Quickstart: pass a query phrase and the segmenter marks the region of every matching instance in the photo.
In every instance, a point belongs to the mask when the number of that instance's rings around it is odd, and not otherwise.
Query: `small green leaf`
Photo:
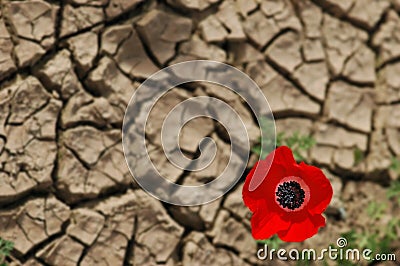
[[[6,265],[4,261],[5,261],[6,257],[9,256],[10,252],[12,251],[14,247],[14,243],[10,241],[5,240],[0,237],[0,266],[5,265]]]
[[[396,180],[398,181],[393,181],[387,191],[387,195],[388,199],[397,198],[397,201],[400,206],[400,180]]]
[[[278,147],[283,145],[285,134],[284,132],[281,132],[277,134],[276,139],[276,146]]]
[[[384,214],[386,209],[386,205],[384,203],[370,202],[368,206],[367,207],[367,212],[370,217],[375,220],[379,220],[383,215]]]
[[[391,162],[390,169],[394,171],[399,175],[400,175],[400,160],[394,157],[391,160]]]
[[[288,146],[292,150],[294,157],[297,162],[306,160],[302,155],[303,154],[314,146],[316,142],[311,136],[302,135],[297,131],[292,134],[293,135],[287,136],[284,131],[276,134],[276,147],[283,146]],[[260,119],[260,126],[262,130],[263,136],[259,140],[258,144],[252,148],[252,152],[259,155],[261,158],[265,158],[271,151],[271,148],[275,147],[274,143],[271,143],[271,121],[267,119]],[[262,143],[263,140],[266,143]]]
[[[362,162],[363,161],[365,157],[364,152],[357,147],[356,148],[354,151],[354,164],[355,166]]]
[[[256,145],[258,146],[254,146],[251,150],[253,150],[251,151],[257,154],[258,155],[262,154],[261,153],[261,146],[260,145]]]
[[[281,241],[277,235],[275,235],[270,238],[265,240],[258,240],[255,242],[262,244],[266,244],[272,249],[276,249],[276,250],[280,248],[280,246],[283,242],[282,239]]]
[[[298,150],[293,150],[293,155],[295,159],[297,162],[302,161],[304,161],[304,159],[302,155],[300,154]]]

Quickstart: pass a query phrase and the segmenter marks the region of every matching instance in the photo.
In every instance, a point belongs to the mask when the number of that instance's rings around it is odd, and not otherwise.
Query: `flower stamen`
[[[287,177],[282,180],[276,187],[275,192],[275,201],[280,207],[286,211],[298,211],[302,209],[308,203],[310,195],[309,194],[309,187],[299,177],[291,176],[292,177]]]
[[[303,189],[301,188],[300,184],[294,181],[288,181],[290,182],[285,182],[282,184],[278,186],[278,189],[276,193],[277,199],[277,200],[282,207],[287,208],[294,210],[298,208],[304,203],[305,193]]]

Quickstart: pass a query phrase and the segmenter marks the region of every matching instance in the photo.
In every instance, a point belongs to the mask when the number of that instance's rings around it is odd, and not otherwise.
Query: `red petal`
[[[302,179],[306,182],[310,189],[310,199],[306,207],[311,214],[320,214],[325,211],[326,208],[329,204],[332,198],[333,194],[332,187],[329,181],[323,173],[319,168],[301,163],[300,166]]]
[[[275,150],[275,154],[274,161],[275,163],[294,164],[296,164],[293,154],[290,148],[286,146],[280,146]]]
[[[300,222],[292,223],[287,231],[282,231],[278,232],[278,235],[281,240],[288,242],[300,242],[305,240],[311,237],[317,233],[319,228],[325,225],[325,218],[321,214],[313,215],[307,214],[307,218]]]
[[[277,183],[284,177],[292,175],[299,175],[299,169],[293,157],[291,150],[285,146],[281,146],[267,156],[265,160],[262,160],[256,163],[246,178],[242,193],[244,202],[252,212],[256,211],[260,199],[267,200],[268,204],[275,205],[274,194],[274,190]]]
[[[291,166],[296,165],[292,152],[289,148],[285,146],[281,146],[267,156],[265,160],[261,160],[259,164],[260,168],[257,168],[253,176],[250,181],[249,188],[250,191],[254,191],[258,186],[262,184],[266,176],[269,172],[270,168],[276,168],[273,166],[280,166],[282,172],[277,176],[285,176],[290,169],[291,171]],[[275,175],[270,176],[275,178]]]
[[[269,210],[263,208],[263,209],[258,211],[254,213],[251,219],[251,223],[252,233],[254,239],[262,240],[267,239],[278,232],[283,230],[287,230],[290,226],[290,222],[281,219],[278,213],[271,211],[267,211]]]

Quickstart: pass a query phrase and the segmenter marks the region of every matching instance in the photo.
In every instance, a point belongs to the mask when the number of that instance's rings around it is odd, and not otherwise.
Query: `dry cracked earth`
[[[39,0],[13,1],[1,0],[0,17],[0,236],[16,244],[9,263],[16,265],[267,265],[256,258],[257,244],[251,237],[249,219],[251,215],[241,201],[242,182],[222,198],[206,205],[195,207],[177,207],[162,203],[143,192],[133,181],[125,163],[121,142],[121,127],[125,108],[133,92],[148,76],[165,66],[192,59],[209,59],[228,63],[241,69],[256,81],[269,101],[276,119],[277,131],[289,134],[298,130],[315,138],[316,144],[306,155],[308,162],[323,168],[333,184],[335,195],[327,213],[327,226],[316,236],[302,243],[288,246],[329,246],[342,232],[365,227],[369,218],[364,211],[369,201],[376,200],[386,203],[390,211],[376,226],[384,227],[391,218],[400,214],[393,201],[386,200],[385,192],[389,181],[395,177],[388,171],[393,156],[400,156],[400,0],[224,0],[77,0],[49,1]],[[203,183],[217,176],[228,157],[229,144],[219,124],[206,118],[189,123],[184,129],[180,141],[185,154],[194,157],[198,151],[198,140],[209,135],[215,139],[219,148],[215,163],[205,170],[192,174],[171,166],[163,155],[158,136],[163,115],[179,102],[197,95],[207,95],[221,99],[235,108],[245,122],[252,145],[258,141],[259,131],[251,113],[240,97],[226,89],[208,84],[195,85],[175,89],[161,99],[149,128],[149,154],[164,176],[188,184]],[[355,161],[354,150],[361,151],[364,159],[360,162]],[[339,209],[346,209],[347,219],[337,217]],[[400,251],[400,243],[394,243],[394,250]],[[252,155],[249,168],[257,158]]]

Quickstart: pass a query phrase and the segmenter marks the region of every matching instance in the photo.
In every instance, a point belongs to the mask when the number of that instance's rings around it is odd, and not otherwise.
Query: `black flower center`
[[[284,207],[282,208],[287,208],[291,210],[295,210],[301,207],[304,202],[305,198],[305,191],[304,191],[299,183],[295,181],[288,181],[281,184],[277,187],[276,195],[277,197],[276,199],[280,206]]]

